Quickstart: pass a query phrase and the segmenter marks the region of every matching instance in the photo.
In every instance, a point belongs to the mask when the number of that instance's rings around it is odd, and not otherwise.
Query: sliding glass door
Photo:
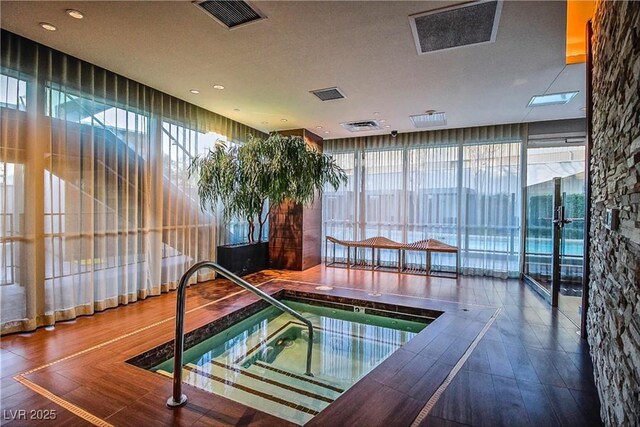
[[[556,227],[559,227],[559,235],[560,244],[558,252],[559,274],[559,282],[557,292],[557,307],[578,326],[580,325],[582,296],[582,278],[584,273],[583,268],[585,212],[585,187],[584,183],[585,177],[584,171],[579,173],[560,179],[560,201],[562,205],[561,218],[556,219]]]
[[[526,202],[527,210],[525,220],[525,256],[524,273],[546,294],[550,296],[551,292],[553,245],[552,235],[553,231],[553,207],[554,183],[551,179],[526,186]]]

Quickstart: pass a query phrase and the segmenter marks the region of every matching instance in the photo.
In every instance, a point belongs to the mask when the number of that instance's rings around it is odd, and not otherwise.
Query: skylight
[[[528,104],[528,107],[536,107],[554,105],[561,105],[566,104],[571,101],[578,91],[572,91],[574,92],[554,93],[556,94],[537,95],[533,96]]]
[[[410,116],[410,118],[416,128],[421,128],[439,126],[443,126],[447,124],[445,112],[436,112],[432,110],[424,114],[418,115],[414,115]]]

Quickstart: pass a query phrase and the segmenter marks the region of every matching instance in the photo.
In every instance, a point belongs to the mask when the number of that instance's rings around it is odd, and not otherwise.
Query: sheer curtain
[[[405,184],[403,168],[404,164],[404,150],[386,149],[367,149],[364,153],[363,184],[362,189],[364,194],[363,215],[360,238],[365,238],[381,236],[397,241],[403,240],[405,219],[404,214],[405,205],[404,201],[405,193],[404,188]]]
[[[355,169],[348,185],[355,192],[349,200],[329,191],[324,192],[323,234],[339,238],[361,239],[377,236],[383,236],[401,242],[409,243],[425,239],[436,239],[460,248],[460,268],[462,273],[514,278],[519,273],[521,210],[521,165],[522,125],[504,125],[484,127],[400,134],[394,139],[387,135],[324,141],[324,150],[340,159],[350,158]],[[449,254],[433,254],[432,263],[439,270],[454,270],[455,258]],[[423,253],[407,253],[407,264],[424,265],[425,260]],[[381,251],[381,263],[397,261],[394,253]],[[351,215],[356,219],[347,227],[344,218]],[[337,251],[336,255],[339,259],[344,254]],[[351,199],[359,208],[353,209]]]
[[[355,240],[360,234],[356,227],[359,227],[358,215],[360,202],[357,196],[356,183],[358,182],[359,160],[356,156],[355,151],[351,150],[346,152],[333,152],[332,155],[335,160],[337,165],[344,169],[348,177],[348,182],[335,191],[327,185],[323,197],[322,207],[323,223],[323,232],[328,235],[344,240]],[[341,247],[336,247],[336,257],[341,258],[346,258],[346,251]]]
[[[215,258],[218,225],[215,216],[201,211],[193,181],[188,179],[188,167],[192,158],[220,140],[239,141],[255,130],[110,72],[3,30],[0,77],[0,122],[2,126],[0,152],[0,273],[0,283],[2,334],[26,330],[138,300],[173,288],[183,271],[195,261]]]
[[[464,146],[463,154],[461,204],[463,214],[461,218],[461,268],[471,274],[492,271],[504,276],[519,270],[521,212],[521,195],[522,179],[520,159],[521,143],[484,143]]]
[[[407,210],[408,208],[406,242],[413,242],[426,239],[435,239],[454,246],[458,246],[458,168],[459,150],[458,146],[435,144],[431,144],[421,147],[408,149],[407,165],[408,181]],[[454,257],[433,253],[432,258],[432,265],[438,265],[440,269],[455,269],[455,261]],[[414,252],[408,254],[408,261],[420,265],[425,265],[425,253]]]

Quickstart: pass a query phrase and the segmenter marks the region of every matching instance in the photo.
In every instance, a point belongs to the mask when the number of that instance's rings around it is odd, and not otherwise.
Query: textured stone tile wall
[[[640,2],[624,2],[600,1],[594,22],[593,117],[593,142],[591,166],[592,197],[590,239],[590,285],[587,327],[597,386],[602,404],[601,415],[607,425],[640,425],[640,84]],[[606,208],[619,208],[620,224],[618,230],[608,230],[605,225]]]

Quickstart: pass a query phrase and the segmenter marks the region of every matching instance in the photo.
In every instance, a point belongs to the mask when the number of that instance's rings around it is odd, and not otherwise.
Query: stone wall
[[[602,404],[601,415],[607,425],[640,425],[640,100],[640,2],[622,2],[600,1],[594,22],[593,53],[593,142],[591,164],[592,196],[590,238],[590,285],[587,329],[595,373],[595,378]],[[607,207],[619,209],[620,226],[613,231],[604,226]]]

